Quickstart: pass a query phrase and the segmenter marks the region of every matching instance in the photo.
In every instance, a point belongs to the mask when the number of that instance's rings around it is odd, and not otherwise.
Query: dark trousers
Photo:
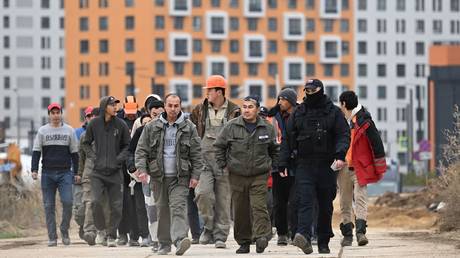
[[[295,181],[294,177],[290,176],[286,177],[282,177],[277,173],[272,173],[273,183],[273,209],[275,225],[278,235],[288,235],[289,230],[290,231],[295,233],[296,223],[297,225],[297,219],[295,199]]]
[[[194,189],[189,189],[189,193],[187,201],[187,213],[189,225],[192,236],[193,239],[197,239],[200,237],[201,231],[202,229],[200,225],[200,221],[198,212],[198,208],[196,202],[194,201],[195,197],[195,194]]]
[[[143,239],[147,238],[149,233],[148,228],[148,223],[147,212],[145,206],[145,202],[142,184],[138,183],[134,186],[134,195],[131,194],[131,189],[124,184],[123,201],[123,206],[122,217],[118,229],[120,234],[124,234],[125,235],[129,233],[130,239],[134,240],[138,240],[140,235]]]
[[[296,197],[298,200],[298,224],[297,233],[304,235],[308,240],[312,235],[312,225],[314,222],[314,201],[316,198],[318,205],[317,229],[318,237],[318,245],[328,245],[330,238],[334,236],[332,229],[333,200],[335,199],[337,190],[337,172],[333,171],[330,167],[331,162],[310,162],[308,163],[299,164],[296,171]]]
[[[94,223],[98,231],[106,230],[108,237],[114,239],[117,237],[117,229],[119,225],[122,215],[123,193],[122,183],[116,183],[103,180],[102,178],[93,176],[90,181],[91,185],[92,201],[91,205],[93,210]],[[106,229],[106,219],[108,219],[104,217],[104,205],[102,204],[102,200],[106,200],[108,199],[110,212],[109,226]],[[106,193],[108,198],[103,197]]]
[[[42,170],[41,184],[46,222],[49,240],[57,240],[55,212],[55,206],[56,192],[58,189],[62,205],[62,220],[60,226],[61,233],[68,234],[72,213],[73,194],[72,196],[73,173],[69,170],[59,171],[50,171]]]

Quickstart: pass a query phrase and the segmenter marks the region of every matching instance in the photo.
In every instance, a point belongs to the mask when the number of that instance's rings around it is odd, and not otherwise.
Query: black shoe
[[[328,246],[326,245],[324,246],[319,246],[318,248],[318,252],[321,254],[329,254],[331,252]]]
[[[311,254],[313,251],[312,246],[310,240],[309,240],[302,235],[298,233],[296,233],[293,241],[293,245],[298,247],[299,248],[306,254]]]
[[[357,233],[356,236],[357,238],[358,246],[363,246],[367,245],[369,241],[368,240],[365,234],[359,233]]]
[[[261,237],[256,240],[256,252],[259,253],[263,253],[266,247],[268,246],[268,242],[266,238],[265,237]]]
[[[353,238],[353,236],[344,236],[341,242],[341,245],[342,247],[347,246],[352,246]]]
[[[128,238],[126,234],[120,234],[117,242],[117,245],[122,246],[126,245],[128,242]]]
[[[91,246],[95,245],[96,234],[92,232],[89,232],[85,233],[83,237],[86,242]]]
[[[180,256],[184,254],[191,246],[191,241],[187,237],[177,242],[176,250],[175,255]]]
[[[280,246],[287,246],[288,244],[288,237],[285,235],[280,235],[278,236],[277,245]]]
[[[240,246],[236,251],[237,254],[242,254],[251,252],[250,251],[250,245],[248,244],[243,244],[245,245],[240,245]]]

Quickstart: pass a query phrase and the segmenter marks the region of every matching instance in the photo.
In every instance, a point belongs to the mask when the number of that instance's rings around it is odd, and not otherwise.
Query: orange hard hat
[[[225,78],[223,76],[219,75],[212,75],[207,78],[206,83],[205,89],[218,88],[226,88],[227,82]]]

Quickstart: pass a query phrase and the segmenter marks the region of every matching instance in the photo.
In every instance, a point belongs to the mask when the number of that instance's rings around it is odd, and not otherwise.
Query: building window
[[[173,17],[174,25],[174,29],[178,30],[182,30],[184,26],[184,17],[180,17],[180,16],[178,17]]]
[[[80,31],[88,31],[89,29],[89,24],[88,17],[80,17],[79,22]]]
[[[165,43],[164,39],[160,38],[156,38],[158,39],[155,39],[155,51],[158,52],[164,52],[165,48]]]
[[[193,98],[202,98],[202,90],[203,92],[202,87],[203,89],[202,85],[198,84],[194,84],[196,85],[193,85]]]
[[[297,0],[288,0],[288,8],[292,9],[296,9],[297,7]]]
[[[315,30],[315,20],[311,18],[307,18],[306,21],[306,32],[314,32]]]
[[[193,52],[197,52],[198,53],[202,52],[202,41],[198,39],[194,39],[193,42]]]
[[[278,73],[278,64],[276,63],[269,63],[268,66],[268,74],[273,77],[275,77]]]
[[[386,86],[382,85],[378,85],[380,86],[377,86],[377,98],[381,100],[387,99],[386,98]]]
[[[230,75],[233,76],[238,76],[240,72],[239,71],[239,63],[235,62],[231,62],[230,65]]]
[[[231,7],[229,8],[238,8],[239,6],[239,0],[230,0],[229,6]]]
[[[133,30],[135,27],[135,17],[133,16],[126,16],[125,19],[125,29],[128,30]]]
[[[366,33],[367,31],[367,20],[363,19],[358,19],[358,32],[362,33]]]
[[[99,40],[99,52],[102,53],[108,53],[109,51],[109,44],[108,40],[104,39],[103,40]]]
[[[6,96],[4,98],[4,109],[5,109],[9,110],[11,105],[10,104],[10,97]]]
[[[174,34],[170,35],[170,41],[169,56],[172,62],[173,61],[178,61],[182,62],[189,61],[191,57],[192,48],[191,43],[191,39],[189,34],[181,33],[176,33],[178,34]]]
[[[132,39],[126,39],[125,42],[125,52],[130,53],[135,51],[135,43],[134,39],[130,38]]]
[[[233,53],[238,53],[239,51],[239,41],[237,40],[230,40],[230,52]]]
[[[306,41],[305,43],[306,49],[306,53],[309,54],[315,54],[315,41]]]
[[[136,72],[135,63],[131,61],[127,61],[126,63],[125,61],[125,74],[130,76],[135,74],[134,73]]]
[[[270,17],[268,20],[268,30],[273,32],[277,31],[277,19],[273,17]]]
[[[367,86],[363,85],[359,85],[358,88],[358,98],[361,99],[367,99]]]
[[[340,71],[342,77],[348,77],[350,72],[349,65],[350,64],[342,64],[340,65],[340,69],[341,73]]]
[[[367,53],[367,42],[365,41],[358,41],[358,54],[362,55],[366,55]]]
[[[450,8],[451,12],[460,12],[460,0],[451,0],[450,3]]]
[[[234,98],[235,99],[239,98],[239,86],[237,85],[230,85],[230,98]]]
[[[257,63],[250,63],[246,64],[248,65],[248,76],[257,76],[258,74],[258,67],[259,67]]]
[[[10,5],[10,1],[8,0],[3,0],[3,7],[5,8],[9,8]]]
[[[190,104],[191,98],[190,100],[191,94],[191,90],[192,86],[189,81],[183,81],[185,82],[179,81],[172,83],[172,91],[176,93],[181,99],[184,106],[186,106]]]
[[[404,55],[402,56],[406,55],[406,43],[403,41],[397,41],[396,44],[396,55]]]
[[[199,16],[194,16],[192,19],[192,26],[194,31],[201,31],[202,21],[201,17]]]
[[[386,49],[387,44],[386,43],[388,42],[384,41],[378,41],[377,44],[377,55],[386,55],[387,51]]]
[[[332,77],[334,75],[333,70],[334,72],[333,65],[334,64],[323,64],[323,75],[327,77]]]
[[[344,33],[350,32],[349,31],[349,20],[347,19],[341,19],[340,22],[340,31]]]
[[[257,31],[258,19],[256,18],[247,18],[247,26],[249,31]]]
[[[108,8],[109,4],[108,1],[110,0],[99,0],[99,8]]]
[[[109,74],[109,63],[107,62],[100,62],[99,65],[99,76],[108,76]]]
[[[432,0],[432,8],[434,12],[441,12],[442,10],[442,0]]]
[[[10,40],[9,36],[4,36],[3,39],[3,48],[8,49],[10,48]]]
[[[85,54],[89,53],[89,41],[87,40],[80,40],[80,52],[81,54]]]
[[[277,53],[277,41],[275,40],[269,40],[268,43],[268,52],[271,53]]]
[[[377,76],[380,77],[386,77],[386,64],[377,64]]]
[[[79,0],[79,7],[80,9],[89,8],[89,0]]]
[[[222,42],[221,40],[212,40],[210,41],[211,43],[211,51],[214,53],[219,53],[221,52],[221,48]]]
[[[164,16],[155,16],[155,28],[158,29],[164,29],[165,27],[165,20]]]
[[[108,18],[104,16],[103,17],[99,17],[99,29],[100,31],[104,31],[108,30]]]
[[[396,92],[397,99],[403,100],[406,99],[406,90],[405,86],[399,85],[401,86],[397,86],[397,94]]]
[[[385,33],[387,32],[386,25],[386,20],[384,19],[378,19],[377,22],[377,32],[380,33]]]
[[[311,77],[315,76],[315,64],[313,63],[306,63],[306,76]]]
[[[90,89],[89,85],[80,85],[80,99],[89,99],[90,97]]]
[[[405,64],[397,64],[396,67],[396,73],[397,77],[405,77],[406,73],[406,69],[404,68],[406,68]]]
[[[367,77],[367,64],[363,63],[359,63],[361,64],[358,64],[358,76],[361,77]]]
[[[298,42],[294,41],[288,41],[287,44],[288,53],[297,53],[298,46]]]
[[[239,21],[238,17],[230,17],[230,30],[233,31],[238,31],[239,29]]]
[[[41,17],[41,28],[44,29],[49,29],[50,27],[50,18],[48,17]]]
[[[334,20],[332,19],[322,19],[322,23],[324,32],[332,32],[334,27]]]
[[[330,98],[332,102],[338,102],[339,99],[338,86],[332,85],[330,86],[326,86],[325,89],[326,95]]]
[[[433,20],[433,33],[438,34],[442,34],[442,20]]]
[[[165,63],[162,61],[156,61],[155,66],[155,71],[156,75],[165,75]]]
[[[192,67],[193,65],[193,75],[198,76],[202,75],[202,63],[200,62],[193,62]]]
[[[425,77],[425,64],[416,64],[415,67],[415,76],[418,77]]]
[[[420,19],[421,20],[416,20],[416,33],[421,34],[423,34],[425,31],[425,21]]]
[[[3,78],[3,85],[4,89],[10,89],[11,85],[11,82],[10,77],[6,76]]]
[[[387,109],[385,108],[377,108],[377,120],[380,121],[387,121]]]
[[[88,63],[80,63],[80,77],[85,77],[90,76],[90,64]]]
[[[406,21],[402,19],[397,19],[396,22],[396,33],[405,33],[406,31]]]
[[[425,0],[415,0],[416,2],[416,3],[415,7],[416,11],[424,11],[425,9]]]
[[[165,94],[165,85],[163,84],[154,84],[154,82],[153,81],[151,86],[152,88],[151,92],[154,94],[156,94],[163,98],[164,98]]]
[[[134,5],[134,0],[125,0],[125,7],[133,7]]]
[[[277,92],[276,85],[269,85],[268,88],[268,98],[272,99],[276,99],[277,97]]]
[[[385,11],[386,9],[386,0],[377,0],[377,10],[380,11]]]
[[[51,101],[49,97],[42,97],[41,102],[42,106],[41,104],[42,109],[47,109],[47,108],[51,103]]]
[[[44,89],[50,89],[51,85],[51,81],[50,77],[42,77],[41,80],[41,88]]]
[[[109,96],[109,85],[103,84],[105,85],[100,85],[99,88],[99,98],[106,97],[104,96]]]
[[[174,74],[177,75],[183,75],[184,73],[185,63],[183,62],[173,62]]]

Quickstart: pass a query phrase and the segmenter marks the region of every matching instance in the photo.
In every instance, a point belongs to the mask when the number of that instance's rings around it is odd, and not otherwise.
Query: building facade
[[[47,106],[52,102],[64,103],[65,77],[64,42],[64,1],[42,0],[2,0],[0,4],[0,35],[1,47],[0,56],[1,60],[0,67],[0,105],[3,109],[0,113],[0,118],[6,130],[7,138],[18,138],[18,132],[21,139],[27,139],[32,123],[35,129],[47,122]]]

